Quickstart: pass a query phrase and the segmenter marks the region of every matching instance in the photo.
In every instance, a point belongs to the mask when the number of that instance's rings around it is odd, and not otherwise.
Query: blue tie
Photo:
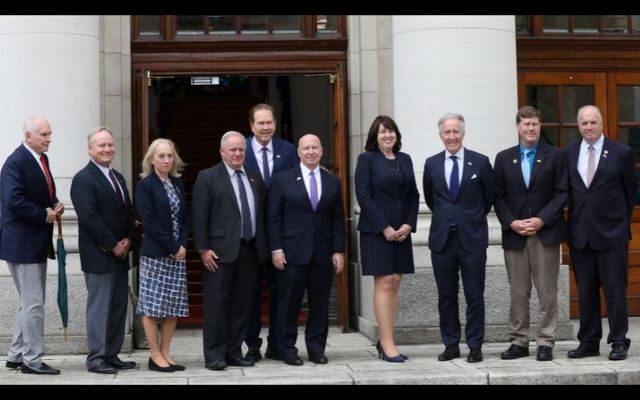
[[[453,155],[449,157],[453,163],[449,181],[449,186],[450,196],[453,201],[457,198],[459,190],[459,168],[457,162],[457,156]]]
[[[267,151],[268,153],[268,149],[265,145],[262,149],[262,163],[263,175],[264,181],[267,186],[269,186],[270,180],[270,174],[268,158]]]
[[[533,150],[525,150],[524,155],[521,162],[521,167],[524,181],[527,188],[529,187],[531,171],[531,166],[530,157],[533,153]]]

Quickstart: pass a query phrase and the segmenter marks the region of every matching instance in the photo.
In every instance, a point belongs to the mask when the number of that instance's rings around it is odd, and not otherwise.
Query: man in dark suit
[[[262,103],[254,106],[249,112],[249,121],[253,135],[247,138],[245,168],[259,172],[267,188],[269,188],[272,176],[279,172],[292,168],[296,165],[297,160],[295,147],[290,143],[274,136],[276,125],[273,108],[267,104]],[[245,342],[248,348],[246,358],[255,362],[260,361],[262,357],[260,350],[262,343],[260,336],[261,324],[261,293],[262,273],[258,272],[255,294],[251,309]],[[266,273],[269,291],[269,331],[267,339],[267,347],[265,353],[266,358],[282,360],[277,351],[278,347],[275,332],[275,322],[277,318],[277,302],[276,293],[275,270],[269,259],[259,268]]]
[[[530,298],[533,280],[538,296],[537,361],[549,361],[553,359],[552,350],[554,346],[558,313],[557,292],[560,258],[560,244],[567,239],[566,225],[563,215],[568,189],[568,178],[565,158],[560,150],[539,140],[541,130],[539,110],[530,106],[524,106],[516,113],[516,125],[520,144],[499,152],[494,163],[496,195],[495,210],[502,227],[502,244],[509,281],[511,298],[508,330],[511,346],[501,354],[501,359],[515,359],[529,355],[529,344]]]
[[[55,184],[49,169],[49,163],[46,155],[51,141],[52,131],[47,119],[33,115],[25,121],[23,127],[24,141],[5,161],[0,174],[1,207],[0,212],[0,259],[6,261],[20,297],[20,307],[17,315],[6,363],[7,368],[21,368],[21,373],[46,374],[60,374],[59,370],[51,367],[42,361],[44,354],[44,310],[47,258],[54,258],[52,238],[53,223],[57,215],[64,213],[64,205],[57,199]]]
[[[637,191],[637,183],[633,152],[627,145],[604,138],[602,116],[597,106],[587,105],[579,109],[577,116],[578,127],[583,139],[565,148],[564,152],[566,156],[569,170],[569,190],[568,221],[570,254],[579,297],[580,325],[578,333],[579,347],[568,352],[568,358],[581,358],[599,355],[599,343],[602,336],[602,324],[600,310],[600,286],[605,291],[610,331],[606,342],[613,347],[609,355],[609,360],[621,360],[626,359],[630,341],[626,336],[628,329],[627,303],[626,299],[628,266],[628,244],[631,237],[630,224]]]
[[[230,131],[222,136],[220,148],[222,162],[199,172],[193,190],[192,214],[194,243],[204,265],[202,282],[204,303],[203,343],[206,369],[221,370],[229,366],[252,367],[255,362],[243,358],[241,346],[246,334],[249,313],[260,263],[266,261],[267,255],[264,228],[264,208],[266,197],[266,188],[258,173],[243,168],[246,142],[244,136],[238,132]]]
[[[483,360],[482,349],[484,334],[484,290],[488,240],[488,226],[486,217],[494,201],[494,176],[489,160],[486,156],[464,148],[465,123],[462,115],[448,112],[439,119],[438,126],[440,136],[446,150],[427,159],[424,166],[423,187],[426,202],[432,212],[432,217],[428,240],[438,292],[438,306],[440,317],[440,329],[445,351],[437,357],[439,361],[446,361],[460,356],[459,343],[461,336],[458,306],[458,283],[461,275],[467,305],[466,312],[465,338],[470,351],[467,357],[467,362],[478,362]]]
[[[135,235],[133,208],[125,181],[122,175],[111,167],[115,152],[112,132],[104,127],[92,129],[88,136],[88,147],[90,158],[88,164],[73,177],[70,194],[78,219],[79,234],[78,238],[81,266],[84,273],[87,290],[86,320],[88,353],[86,363],[89,372],[104,374],[114,374],[116,370],[136,368],[137,364],[131,361],[125,362],[118,357],[124,338],[128,301],[128,285],[129,255]]]
[[[276,330],[281,357],[286,364],[298,366],[304,364],[295,345],[298,331],[297,322],[304,294],[306,289],[309,306],[305,335],[306,347],[310,361],[317,364],[326,364],[328,360],[325,351],[328,329],[328,312],[333,273],[340,274],[344,266],[345,226],[341,186],[338,178],[323,170],[319,166],[322,155],[320,139],[316,135],[308,134],[300,138],[298,146],[299,166],[280,173],[274,177],[268,196],[267,223],[269,247],[271,251],[273,264],[278,270],[277,275],[278,315]]]

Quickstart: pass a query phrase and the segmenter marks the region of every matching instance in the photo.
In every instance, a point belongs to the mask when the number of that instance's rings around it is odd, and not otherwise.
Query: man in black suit
[[[79,234],[78,238],[81,266],[84,273],[87,290],[86,324],[88,348],[89,352],[86,363],[88,371],[103,374],[113,374],[119,369],[127,369],[136,368],[137,364],[131,361],[125,362],[118,358],[124,339],[128,300],[128,283],[129,255],[135,235],[134,220],[134,212],[124,177],[110,166],[115,156],[115,150],[112,132],[104,127],[92,129],[88,136],[88,148],[91,161],[73,177],[70,194],[78,219]]]
[[[297,321],[304,294],[306,289],[309,306],[305,335],[306,348],[310,362],[325,365],[328,361],[325,352],[328,329],[328,312],[333,273],[340,274],[344,265],[345,231],[344,212],[340,179],[319,167],[322,153],[321,139],[310,133],[300,138],[298,146],[299,166],[275,175],[268,195],[267,224],[269,245],[273,264],[277,269],[278,316],[276,330],[280,352],[285,364],[298,366],[304,364],[295,346],[298,332]]]
[[[606,138],[603,133],[603,120],[599,109],[591,104],[580,108],[577,117],[578,127],[583,139],[565,148],[569,171],[569,207],[568,220],[570,255],[579,295],[580,325],[578,333],[579,347],[568,352],[568,358],[581,358],[599,355],[599,343],[602,336],[602,324],[600,310],[600,287],[603,288],[607,304],[608,318],[610,331],[606,342],[613,347],[609,355],[610,360],[626,360],[630,339],[626,337],[628,330],[628,318],[626,297],[628,268],[628,244],[631,237],[630,224],[637,191],[637,183],[633,152],[627,145]]]
[[[250,128],[253,134],[247,138],[247,149],[244,167],[259,172],[267,188],[269,188],[271,181],[271,177],[277,173],[292,168],[297,164],[296,149],[291,143],[274,136],[276,128],[276,122],[273,109],[269,104],[261,103],[251,108],[249,115]],[[256,362],[260,361],[262,357],[260,350],[262,343],[260,336],[262,307],[261,306],[261,293],[262,273],[258,272],[256,287],[251,309],[245,342],[248,348],[246,359]],[[269,258],[259,269],[265,272],[267,279],[269,296],[268,300],[269,330],[265,354],[266,358],[281,360],[278,350],[275,328],[275,322],[277,318],[277,302],[275,270]]]
[[[51,367],[42,361],[45,349],[44,342],[44,310],[47,262],[47,258],[54,258],[52,239],[53,224],[56,219],[56,215],[64,213],[64,206],[57,198],[55,184],[49,169],[49,161],[45,153],[49,148],[52,132],[49,122],[43,117],[34,116],[28,118],[23,125],[24,141],[5,161],[0,174],[1,207],[0,212],[0,259],[5,260],[20,296],[20,307],[17,314],[11,342],[7,356],[6,367],[11,369],[20,368],[22,373],[58,375],[61,371]]]
[[[553,359],[552,351],[555,341],[558,312],[557,292],[560,258],[560,244],[567,239],[566,225],[563,215],[568,189],[568,177],[565,157],[559,149],[539,140],[541,130],[539,110],[530,106],[524,106],[516,113],[516,126],[519,138],[519,145],[504,150],[497,154],[494,165],[496,194],[495,210],[502,227],[502,244],[509,281],[511,298],[508,331],[511,347],[500,355],[502,359],[515,359],[529,355],[529,344],[530,298],[533,280],[539,299],[537,341],[537,361],[549,361]]]
[[[264,208],[266,197],[266,188],[258,173],[244,168],[246,141],[240,132],[230,131],[222,136],[220,148],[222,162],[199,172],[193,190],[192,214],[194,243],[204,265],[203,276],[204,317],[203,338],[205,365],[210,370],[222,370],[228,366],[253,367],[254,362],[242,357],[241,346],[246,334],[250,307],[261,262],[265,261],[267,257],[264,227]]]
[[[440,136],[446,150],[427,159],[424,166],[423,187],[426,202],[432,212],[432,217],[428,240],[438,292],[438,306],[440,317],[440,329],[445,351],[437,357],[439,361],[446,361],[460,356],[459,343],[461,336],[458,305],[459,280],[461,275],[467,306],[466,315],[465,338],[470,351],[467,357],[467,362],[478,362],[483,360],[482,349],[484,334],[484,288],[485,284],[486,250],[488,246],[488,226],[486,217],[494,201],[494,176],[489,160],[485,155],[464,148],[465,122],[462,114],[448,113],[439,118],[438,127]]]

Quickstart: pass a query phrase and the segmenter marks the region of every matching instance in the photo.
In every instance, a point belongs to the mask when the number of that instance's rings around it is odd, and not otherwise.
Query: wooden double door
[[[518,76],[519,96],[519,104],[536,106],[542,113],[541,139],[561,148],[581,138],[576,121],[577,111],[582,105],[593,104],[599,107],[603,115],[605,135],[611,139],[628,144],[634,151],[636,167],[640,166],[640,73],[616,72],[609,73],[533,72],[520,72]],[[630,316],[640,316],[640,212],[638,206],[640,202],[640,195],[637,195],[631,226],[633,238],[629,245],[629,273],[627,297]],[[578,318],[579,314],[577,291],[572,271],[570,285],[570,318]],[[563,245],[562,262],[571,265],[567,246]],[[606,316],[606,307],[601,307],[604,316]]]

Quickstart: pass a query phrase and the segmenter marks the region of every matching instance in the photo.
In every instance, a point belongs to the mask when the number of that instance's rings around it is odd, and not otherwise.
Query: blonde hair
[[[186,164],[181,159],[177,152],[174,142],[168,139],[162,138],[157,138],[149,146],[147,151],[141,163],[142,172],[140,174],[141,178],[151,175],[154,171],[151,161],[159,145],[166,144],[170,146],[174,159],[173,165],[169,175],[176,178],[181,176],[181,171],[185,168]]]

